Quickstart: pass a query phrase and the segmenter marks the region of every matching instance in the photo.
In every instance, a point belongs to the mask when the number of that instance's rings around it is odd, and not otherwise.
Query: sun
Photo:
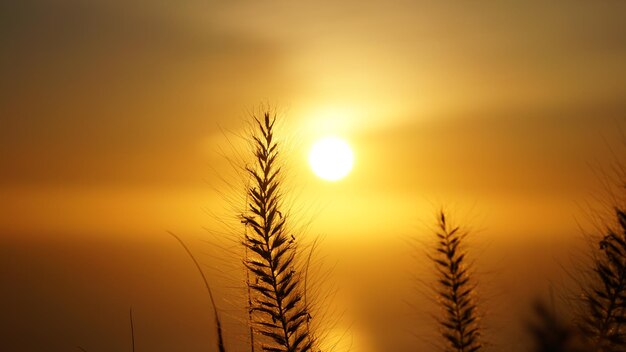
[[[309,155],[309,164],[316,175],[323,179],[330,181],[336,181],[341,179],[348,175],[353,166],[354,158],[352,150],[346,141],[337,137],[326,137],[316,141],[311,148]]]

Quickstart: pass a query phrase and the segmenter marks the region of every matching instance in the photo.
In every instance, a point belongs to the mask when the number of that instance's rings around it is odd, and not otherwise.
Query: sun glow
[[[345,140],[335,137],[325,137],[314,143],[309,154],[309,162],[312,169],[316,175],[323,179],[330,181],[336,181],[345,177],[352,169],[354,158],[353,153],[349,145]]]

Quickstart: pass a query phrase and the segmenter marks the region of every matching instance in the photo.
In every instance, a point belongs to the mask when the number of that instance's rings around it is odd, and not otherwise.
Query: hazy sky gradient
[[[329,254],[329,261],[342,260],[336,279],[346,287],[340,303],[353,310],[355,351],[385,351],[393,340],[399,352],[409,344],[397,332],[376,334],[376,322],[385,321],[371,304],[384,295],[380,280],[399,279],[410,254],[403,241],[410,236],[422,236],[434,209],[446,204],[480,232],[485,249],[484,271],[497,271],[503,257],[513,258],[513,274],[532,276],[541,262],[548,276],[559,271],[553,258],[567,258],[561,244],[571,244],[588,215],[584,208],[604,197],[597,172],[624,158],[626,122],[626,3],[620,1],[486,2],[396,1],[133,1],[28,0],[0,3],[0,72],[0,198],[0,243],[4,282],[18,282],[6,301],[13,302],[11,319],[20,316],[15,335],[28,339],[27,328],[67,327],[67,337],[43,335],[26,350],[68,350],[49,342],[81,340],[105,350],[124,347],[125,311],[130,303],[145,302],[142,314],[155,320],[144,336],[154,352],[185,344],[189,350],[203,344],[203,294],[183,256],[168,270],[155,264],[180,250],[165,235],[167,228],[187,236],[196,250],[208,252],[203,227],[220,228],[213,214],[225,214],[230,209],[216,190],[231,171],[225,158],[241,143],[232,136],[243,133],[249,112],[268,102],[284,115],[295,189],[311,223],[309,233],[327,238],[321,252],[338,253],[358,237],[360,245],[347,256]],[[312,140],[328,133],[342,136],[353,144],[357,161],[351,176],[332,185],[313,177],[306,164],[306,153]],[[543,278],[521,288],[503,278],[495,284],[502,306],[547,288]],[[97,321],[79,308],[100,304],[120,312]],[[399,285],[386,313],[402,311],[400,304],[411,285]],[[362,265],[374,266],[376,274],[360,283],[349,273]],[[176,330],[160,316],[185,320],[192,311],[198,313],[186,321],[191,330]],[[39,268],[67,278],[60,283],[41,284]],[[81,261],[85,273],[60,259],[58,250]],[[148,300],[156,285],[172,294]],[[384,265],[373,261],[385,247]],[[533,265],[524,265],[524,257],[538,255]],[[114,285],[114,274],[132,268]],[[126,266],[108,262],[118,254]],[[83,301],[66,298],[73,289]],[[120,333],[107,341],[109,328]],[[213,256],[203,258],[215,270]],[[181,304],[168,302],[179,294]],[[398,257],[399,265],[385,262]],[[227,275],[215,274],[218,283]]]

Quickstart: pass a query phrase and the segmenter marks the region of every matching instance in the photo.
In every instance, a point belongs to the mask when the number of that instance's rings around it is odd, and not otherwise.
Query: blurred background
[[[239,160],[249,116],[264,105],[275,107],[284,122],[285,153],[291,178],[288,187],[299,224],[306,228],[305,242],[321,236],[316,256],[333,270],[331,284],[338,288],[332,305],[338,322],[329,335],[346,336],[340,348],[366,352],[429,349],[436,338],[431,303],[423,289],[432,268],[424,259],[437,209],[451,209],[457,223],[472,228],[471,249],[484,298],[483,310],[488,340],[496,349],[520,351],[527,345],[524,324],[532,299],[572,289],[568,266],[585,258],[579,251],[586,231],[595,232],[594,222],[610,210],[614,165],[625,162],[626,100],[626,3],[615,1],[492,2],[376,1],[208,1],[28,0],[0,3],[0,197],[0,349],[14,351],[130,350],[129,307],[134,311],[137,349],[148,351],[195,351],[215,348],[211,308],[194,266],[167,230],[180,234],[204,265],[226,316],[227,343],[236,346],[244,341],[241,302],[242,269],[238,258],[221,248],[237,251],[239,179],[228,160]],[[332,184],[317,178],[309,171],[305,156],[313,140],[330,133],[348,139],[355,152],[355,168],[346,179]]]

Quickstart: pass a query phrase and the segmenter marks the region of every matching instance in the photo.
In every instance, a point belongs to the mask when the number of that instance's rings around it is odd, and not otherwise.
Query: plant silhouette
[[[301,282],[301,277],[296,268],[296,255],[295,236],[289,233],[287,225],[287,215],[282,211],[283,203],[281,192],[282,174],[278,165],[279,147],[274,132],[276,117],[265,111],[262,118],[254,117],[254,125],[251,137],[253,147],[254,163],[245,168],[252,180],[252,186],[247,189],[247,197],[250,201],[247,211],[242,216],[242,221],[251,231],[246,232],[243,245],[247,248],[248,256],[243,260],[250,274],[249,287],[254,293],[250,309],[253,314],[253,326],[256,332],[268,338],[266,343],[262,346],[263,350],[275,352],[304,352],[313,350],[314,342],[312,335],[307,328],[307,321],[310,317],[309,311],[303,299],[304,292]]]
[[[626,350],[626,340],[624,323],[626,323],[626,213],[622,210],[616,208],[616,214],[619,230],[608,230],[608,234],[599,242],[601,253],[594,258],[593,269],[594,281],[584,289],[583,298],[585,308],[579,320],[581,329],[588,338],[593,350],[597,352],[614,352]]]
[[[446,350],[458,352],[475,352],[481,350],[482,346],[479,340],[481,334],[477,319],[477,307],[473,296],[475,287],[471,280],[466,263],[466,257],[462,247],[466,233],[461,231],[460,227],[452,227],[447,223],[446,214],[442,210],[439,215],[436,233],[437,238],[436,251],[432,258],[436,266],[438,281],[436,292],[438,300],[443,309],[444,315],[439,321],[446,346]]]
[[[580,338],[575,330],[563,322],[541,302],[536,302],[534,308],[536,316],[533,322],[528,325],[529,332],[531,333],[534,343],[534,352],[582,352],[586,350],[581,347]]]

